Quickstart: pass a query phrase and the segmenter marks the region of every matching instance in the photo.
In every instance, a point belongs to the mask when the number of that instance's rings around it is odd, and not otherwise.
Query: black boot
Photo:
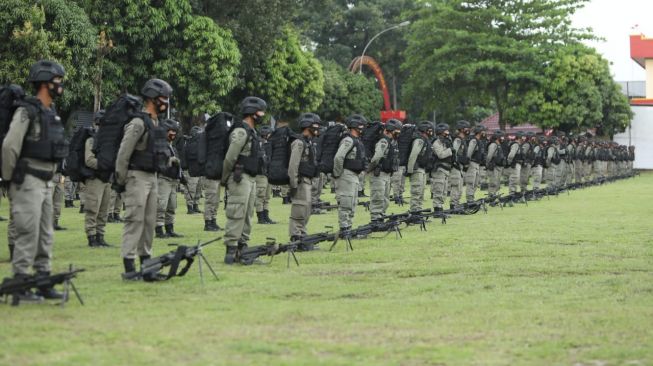
[[[13,255],[14,249],[14,245],[9,244],[8,246],[9,250],[10,257],[10,261],[13,261]]]
[[[143,274],[142,279],[146,282],[155,282],[167,280],[166,276],[162,274],[157,272],[158,273],[151,273]],[[151,258],[151,256],[147,255],[143,255],[145,256],[139,256],[141,267],[141,273],[143,269],[143,263],[147,260]]]
[[[73,208],[75,207],[73,201],[71,200],[65,200],[65,208]]]
[[[205,222],[204,231],[208,231],[212,232],[219,231],[219,228],[214,226],[213,224],[213,220],[205,220]]]
[[[211,222],[212,225],[216,230],[217,231],[221,230],[221,227],[217,224],[216,219],[212,219]]]
[[[115,222],[113,217],[113,213],[109,213],[107,216],[107,223],[113,223]]]
[[[46,286],[38,287],[36,294],[37,296],[41,296],[45,299],[63,299],[63,294],[59,292],[54,289],[53,285],[49,285],[51,286]],[[50,272],[38,271],[36,276],[45,278],[50,276]]]
[[[192,204],[187,204],[187,214],[191,215],[196,213]]]
[[[228,265],[231,265],[235,263],[236,259],[237,251],[237,247],[233,246],[227,246],[225,255],[224,259],[224,263]]]
[[[43,297],[34,293],[31,290],[27,289],[22,291],[15,294],[19,302],[28,303],[42,303],[44,299]],[[15,274],[13,278],[20,281],[22,280],[26,280],[31,278],[32,276],[25,274]]]
[[[200,214],[203,212],[199,209],[199,205],[198,204],[194,204],[193,207],[194,212]]]
[[[358,197],[368,197],[365,193],[364,189],[358,192]]]
[[[163,227],[164,226],[156,226],[155,231],[155,237],[158,238],[166,238],[168,237],[165,232],[164,234]]]
[[[179,234],[174,231],[174,224],[166,224],[165,227],[166,232],[168,237],[175,238],[180,238],[184,236],[180,234]]]
[[[85,213],[84,209],[84,205],[82,204],[80,204],[79,214],[80,213]]]
[[[95,248],[100,247],[100,244],[97,242],[96,235],[89,235],[87,236],[88,242],[88,246],[92,248]]]
[[[282,204],[286,205],[287,204],[291,204],[291,198],[289,196],[285,196],[284,195]]]
[[[56,231],[60,231],[67,230],[66,228],[59,226],[58,220],[55,220],[53,226],[54,230]]]
[[[137,281],[141,279],[140,276],[136,275],[135,260],[131,258],[123,258],[123,263],[125,272],[121,275],[123,280],[133,281]]]
[[[111,245],[105,241],[104,236],[103,234],[96,234],[96,243],[101,247],[111,247]]]
[[[267,224],[277,224],[277,222],[273,221],[269,216],[269,210],[265,209],[264,211],[263,209],[264,220],[265,220]]]
[[[119,213],[115,213],[114,212],[113,217],[114,222],[118,223],[122,223],[124,220],[120,217]]]
[[[260,224],[268,224],[264,217],[264,212],[262,211],[258,212],[256,212],[257,218],[258,219],[257,223]]]

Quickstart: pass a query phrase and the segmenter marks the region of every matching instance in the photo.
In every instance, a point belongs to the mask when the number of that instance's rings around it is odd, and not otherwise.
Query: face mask
[[[64,89],[64,83],[62,82],[57,83],[53,82],[49,82],[48,87],[49,95],[54,99],[62,96]]]

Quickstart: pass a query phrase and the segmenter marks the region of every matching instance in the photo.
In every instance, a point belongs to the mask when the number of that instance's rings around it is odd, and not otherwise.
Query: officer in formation
[[[501,178],[501,173],[500,168],[503,163],[503,152],[502,145],[504,134],[502,130],[496,130],[491,137],[485,161],[488,178],[488,193],[490,197],[494,197],[498,192],[500,188]]]
[[[118,152],[115,173],[116,183],[123,188],[125,205],[125,220],[122,237],[122,245],[121,252],[125,273],[135,272],[135,258],[138,254],[141,264],[152,256],[152,246],[157,217],[158,198],[157,185],[157,172],[163,172],[169,163],[164,157],[169,156],[168,143],[166,139],[166,130],[159,124],[158,115],[166,112],[169,107],[169,99],[172,94],[172,87],[166,82],[159,79],[150,79],[145,84],[141,91],[144,101],[143,112],[129,121],[124,128],[124,134]],[[155,281],[163,279],[161,274],[143,276],[144,281]]]
[[[318,135],[321,123],[321,119],[317,114],[311,113],[306,113],[299,117],[298,124],[301,131],[301,136],[296,139],[291,143],[288,169],[289,185],[289,190],[292,203],[289,222],[289,233],[291,241],[297,241],[307,234],[307,226],[311,214],[312,194],[314,180],[318,178],[319,174],[315,139]],[[313,250],[312,246],[302,244],[297,249],[302,251]]]
[[[534,147],[532,144],[532,138],[536,134],[529,132],[525,134],[524,133],[520,148],[523,160],[520,172],[519,184],[520,186],[520,193],[523,199],[525,198],[524,195],[527,190],[527,188],[531,174],[532,167],[534,160]]]
[[[545,158],[544,137],[533,134],[530,139],[531,143],[532,159],[531,158],[532,164],[531,169],[532,185],[533,189],[538,190],[541,188],[541,184],[543,177],[543,169]]]
[[[167,119],[162,122],[162,127],[166,129],[169,154],[170,157],[167,165],[164,170],[157,175],[157,213],[155,233],[157,238],[174,238],[183,237],[183,235],[176,233],[174,229],[175,214],[177,206],[177,192],[180,182],[185,180],[181,170],[179,155],[173,144],[180,129],[179,121]]]
[[[449,125],[445,123],[441,123],[436,126],[436,138],[433,142],[432,147],[435,163],[431,175],[431,187],[433,198],[433,206],[435,211],[439,212],[443,211],[444,202],[450,171],[451,171],[454,157],[452,141],[449,135]]]
[[[475,201],[475,195],[479,180],[480,167],[484,164],[485,153],[482,142],[484,139],[485,127],[481,125],[473,127],[473,135],[468,139],[466,156],[469,164],[465,173],[464,178],[466,201],[467,203]]]
[[[400,164],[397,173],[393,175],[392,180],[392,184],[393,197],[395,204],[404,205],[403,194],[405,190],[406,174],[406,164],[400,160]],[[411,129],[414,125],[407,121],[402,125],[402,133]]]
[[[267,107],[266,101],[256,97],[246,97],[240,104],[239,110],[242,117],[242,121],[235,122],[231,127],[228,139],[229,146],[224,160],[221,184],[227,188],[228,201],[225,208],[226,218],[224,241],[226,246],[224,261],[227,264],[234,264],[239,251],[246,248],[250,238],[251,228],[251,218],[254,208],[256,196],[256,178],[258,167],[260,143],[255,127],[263,121]]]
[[[504,166],[504,174],[508,175],[508,181],[509,193],[514,196],[518,190],[521,173],[521,166],[523,159],[521,152],[521,148],[520,144],[524,137],[523,131],[516,134],[515,139],[505,144],[507,148],[504,152],[506,155],[506,163]]]
[[[62,167],[63,161],[57,165],[57,170],[52,179],[54,185],[52,201],[53,205],[53,226],[54,230],[59,231],[67,230],[66,228],[59,225],[59,221],[61,216],[62,207],[62,203],[64,200],[64,184],[65,178],[62,172]]]
[[[200,181],[202,182],[202,190],[204,193],[205,200],[204,205],[204,231],[208,231],[212,232],[222,230],[218,224],[216,219],[220,201],[221,189],[220,180],[215,179],[211,179],[205,176],[202,176]],[[198,194],[194,193],[195,200],[198,200]]]
[[[270,126],[265,125],[260,127],[259,131],[260,139],[259,159],[257,175],[256,176],[256,199],[255,208],[259,225],[260,224],[277,224],[269,217],[269,203],[272,189],[272,185],[269,184],[267,175],[271,156],[271,146],[268,140],[272,133],[272,130]]]
[[[84,168],[90,170],[89,178],[85,180],[86,199],[84,208],[85,212],[85,230],[88,240],[88,246],[92,248],[101,247],[110,247],[104,238],[111,197],[111,192],[110,175],[98,170],[98,164],[96,156],[93,151],[94,141],[93,132],[91,135],[84,144]],[[105,111],[100,111],[95,115],[94,124],[94,129],[98,129],[98,123]]]
[[[449,178],[450,196],[450,208],[454,209],[460,205],[460,199],[462,195],[463,183],[463,171],[467,168],[469,161],[466,151],[467,151],[466,141],[470,130],[470,122],[462,120],[456,123],[456,129],[457,133],[453,141],[452,146],[455,158]]]
[[[399,154],[397,140],[401,132],[402,125],[401,122],[395,119],[390,119],[385,124],[383,132],[383,137],[375,144],[374,154],[371,158],[368,169],[370,177],[370,187],[371,191],[370,204],[369,208],[372,221],[378,220],[382,218],[389,206],[389,201],[392,176],[397,173],[399,165]]]
[[[339,223],[341,232],[351,229],[356,208],[359,188],[359,174],[366,169],[366,159],[364,146],[360,139],[361,134],[367,123],[366,118],[361,115],[356,114],[347,118],[346,122],[349,132],[341,140],[337,151],[334,158],[333,173],[336,183],[336,198],[338,202],[338,209]]]
[[[184,194],[187,207],[187,214],[201,214],[202,212],[199,208],[200,197],[202,193],[201,189],[203,185],[202,182],[203,178],[198,176],[191,176],[187,166],[184,172],[184,176],[186,177],[187,183],[184,188]],[[196,138],[202,132],[202,128],[198,126],[193,126],[188,137],[184,136],[187,144],[190,139]],[[205,231],[207,224],[205,221]],[[189,158],[184,156],[186,160]],[[187,161],[186,165],[188,165]]]
[[[409,177],[411,188],[410,210],[414,212],[422,209],[426,179],[426,174],[430,173],[432,160],[431,157],[432,153],[430,141],[434,133],[434,127],[432,122],[428,121],[422,121],[417,127],[417,133],[413,138],[405,174]]]
[[[62,96],[64,90],[63,79],[66,71],[59,63],[43,60],[31,66],[28,81],[33,87],[36,97],[26,97],[22,100],[13,115],[7,135],[2,144],[2,163],[1,170],[3,182],[9,182],[9,194],[11,217],[10,234],[13,245],[12,272],[17,279],[50,275],[53,241],[53,178],[61,161],[68,155],[68,146],[64,134],[64,126],[55,109],[54,101]],[[45,299],[59,299],[63,296],[52,287],[40,287],[36,293],[28,290],[18,295],[21,302],[39,302]],[[33,269],[35,273],[29,273]]]

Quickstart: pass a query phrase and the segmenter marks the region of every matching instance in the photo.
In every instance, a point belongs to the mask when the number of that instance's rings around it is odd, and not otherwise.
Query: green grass
[[[107,238],[116,248],[88,250],[83,231],[83,217],[74,209],[65,209],[61,223],[70,230],[56,233],[54,267],[64,271],[70,262],[87,269],[76,281],[87,305],[82,307],[73,299],[65,309],[46,305],[12,307],[0,304],[0,365],[46,364],[59,365],[205,365],[210,364],[369,365],[653,365],[653,216],[652,199],[653,173],[635,178],[502,210],[492,207],[488,214],[451,218],[446,225],[431,222],[426,233],[413,226],[403,231],[403,241],[391,237],[354,241],[354,252],[346,252],[340,243],[333,252],[298,253],[301,266],[286,268],[286,256],[277,257],[270,266],[228,267],[221,263],[224,249],[219,243],[205,250],[221,279],[200,284],[196,264],[187,276],[156,284],[122,282],[119,248],[121,225],[110,223]],[[268,235],[286,240],[289,209],[274,198],[271,217],[281,223],[273,226],[255,225],[252,244],[262,244]],[[186,243],[215,237],[202,231],[203,219],[198,215],[190,216],[180,209],[176,229],[186,235]],[[311,217],[310,232],[322,231],[325,225],[336,225],[336,213]],[[0,224],[0,261],[6,260],[6,222]],[[165,241],[156,240],[155,255],[170,250]],[[359,209],[356,220],[360,225],[370,219],[367,212]],[[9,275],[11,266],[0,263],[0,274]],[[398,214],[406,209],[392,205],[390,211]],[[7,217],[6,203],[0,209],[0,215]],[[221,208],[218,221],[224,224],[224,213]]]

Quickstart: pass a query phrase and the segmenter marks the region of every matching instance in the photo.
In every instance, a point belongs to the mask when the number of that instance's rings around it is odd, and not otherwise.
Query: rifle
[[[370,203],[370,201],[360,201],[356,204],[359,206],[361,206],[365,207],[366,211],[369,211]]]
[[[388,234],[391,232],[396,232],[398,237],[402,237],[399,227],[403,221],[395,220],[390,220],[386,221],[382,220],[376,220],[364,225],[362,225],[354,229],[340,231],[334,240],[329,250],[331,252],[341,238],[347,241],[346,250],[354,250],[350,240],[357,238],[366,238],[369,234],[379,232],[384,232]]]
[[[326,241],[333,241],[337,239],[337,235],[329,231],[325,232],[308,235],[287,244],[277,245],[275,238],[266,238],[267,240],[266,244],[252,247],[248,247],[240,251],[237,256],[237,261],[244,265],[250,265],[254,263],[257,258],[265,255],[268,256],[273,257],[278,254],[286,252],[289,254],[288,259],[288,267],[290,262],[290,256],[292,256],[295,261],[296,265],[300,265],[294,253],[297,251],[311,251],[316,244]]]
[[[165,279],[167,280],[175,276],[183,276],[187,273],[194,261],[197,255],[203,260],[216,280],[219,280],[217,275],[202,252],[202,248],[221,239],[221,237],[219,237],[204,243],[199,243],[194,246],[189,246],[177,245],[177,249],[163,255],[145,260],[141,266],[141,270],[123,274],[124,279],[131,279],[147,277],[159,273],[164,267],[170,267]],[[200,272],[200,278],[203,284],[203,274],[200,260],[199,268]],[[185,265],[179,272],[179,267],[182,261],[186,261]]]
[[[0,285],[0,297],[5,297],[5,304],[10,296],[12,296],[11,306],[18,306],[20,301],[18,294],[36,288],[47,287],[53,287],[54,285],[64,283],[64,290],[62,302],[59,304],[63,307],[68,300],[69,296],[69,288],[72,288],[80,304],[85,305],[72,280],[79,273],[86,270],[82,268],[78,269],[74,269],[71,263],[68,272],[64,272],[47,276],[41,276],[37,275],[33,276],[16,278],[5,278]]]
[[[318,201],[320,202],[314,203],[312,205],[312,209],[320,209],[330,211],[338,208],[338,205],[333,205],[329,203],[331,202],[322,201]]]

